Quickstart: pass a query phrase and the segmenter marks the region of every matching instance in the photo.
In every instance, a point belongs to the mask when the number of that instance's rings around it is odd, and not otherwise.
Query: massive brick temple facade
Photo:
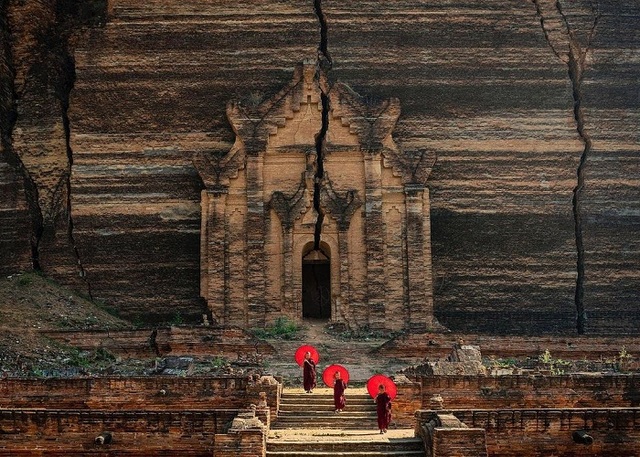
[[[434,326],[431,264],[429,196],[425,183],[434,163],[424,151],[403,151],[391,136],[401,110],[397,98],[378,101],[362,98],[341,82],[331,85],[317,61],[306,61],[295,70],[292,81],[271,99],[257,103],[228,103],[227,115],[237,139],[226,155],[197,153],[193,161],[205,185],[202,195],[201,258],[201,293],[218,325],[263,326],[284,315],[298,322],[305,317],[330,319],[353,328],[396,329],[425,329]]]
[[[7,276],[36,268],[50,278],[93,297],[126,318],[144,323],[201,322],[208,303],[218,320],[265,324],[280,315],[321,315],[353,324],[382,326],[429,325],[432,290],[436,320],[454,332],[500,334],[637,334],[640,327],[640,223],[638,62],[630,58],[640,50],[640,2],[553,1],[363,2],[113,0],[93,2],[7,1],[0,11],[0,116],[0,273]],[[297,61],[320,53],[331,62],[330,81],[344,81],[358,93],[398,99],[403,111],[393,127],[398,102],[375,103],[355,95],[341,84],[328,84],[315,69],[307,89],[301,71],[289,85]],[[201,255],[202,189],[224,221],[205,214],[205,256]],[[342,220],[326,201],[331,193],[354,201]],[[430,225],[430,241],[411,242],[414,208],[418,224]],[[234,132],[225,111],[229,99],[245,100],[233,115]],[[361,173],[348,181],[340,174],[356,162]],[[273,173],[275,159],[287,156],[295,161]],[[367,180],[377,178],[365,167],[380,167],[380,188]],[[313,270],[330,278],[314,288]],[[304,307],[304,296],[314,298],[323,308]],[[385,107],[388,118],[369,124]],[[214,231],[214,224],[229,224],[230,230]],[[420,191],[428,173],[428,198]],[[390,221],[404,221],[406,235]],[[316,112],[300,117],[319,100]],[[286,85],[279,99],[270,97]],[[192,163],[196,155],[202,178]],[[246,256],[235,248],[248,245]]]

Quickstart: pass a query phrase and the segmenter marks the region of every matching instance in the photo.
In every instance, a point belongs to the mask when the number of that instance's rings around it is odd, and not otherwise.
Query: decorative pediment
[[[361,151],[368,153],[380,153],[389,139],[400,115],[400,104],[397,98],[386,99],[378,102],[359,95],[344,83],[336,83],[331,89],[329,96],[333,119],[340,119],[342,126],[348,126],[351,132],[358,136]]]
[[[214,190],[223,190],[227,188],[230,179],[237,177],[239,171],[245,167],[246,156],[244,148],[233,147],[226,155],[220,155],[201,153],[196,153],[193,158],[193,164],[201,177],[207,189]]]
[[[423,151],[413,151],[401,150],[395,151],[388,148],[383,151],[384,165],[394,170],[394,174],[402,177],[403,184],[415,184],[425,186],[436,160],[435,152]]]
[[[308,60],[295,68],[292,80],[280,91],[265,101],[257,103],[249,99],[241,101],[232,101],[227,104],[226,114],[236,136],[234,144],[227,155],[221,156],[211,153],[197,153],[193,158],[193,162],[206,187],[212,189],[226,189],[229,180],[237,176],[238,171],[244,168],[247,156],[254,156],[266,151],[270,135],[274,135],[299,113],[303,105],[321,104],[320,75],[315,61]],[[320,131],[320,124],[316,129]],[[294,149],[297,145],[291,145]]]
[[[354,189],[346,191],[344,197],[340,196],[332,187],[330,179],[327,174],[321,188],[320,198],[321,204],[325,209],[336,221],[339,230],[344,231],[348,230],[350,222],[352,217],[363,202],[359,196],[358,191]]]
[[[306,212],[309,206],[310,199],[308,195],[306,184],[305,173],[302,173],[300,184],[296,192],[292,195],[287,195],[281,191],[277,191],[273,192],[270,202],[270,206],[274,209],[280,220],[282,225],[286,230],[290,230],[293,226],[296,219]]]
[[[435,155],[424,151],[406,151],[399,147],[391,136],[400,115],[400,101],[396,98],[377,100],[361,96],[344,83],[339,82],[328,88],[326,75],[315,60],[307,60],[295,68],[292,80],[280,91],[265,101],[257,102],[255,97],[242,101],[232,101],[227,106],[227,116],[236,135],[236,140],[229,153],[221,157],[213,154],[197,153],[193,161],[207,188],[224,189],[243,167],[247,156],[254,156],[266,151],[271,137],[297,116],[302,119],[301,108],[322,107],[322,90],[328,93],[330,114],[329,129],[337,129],[336,122],[357,139],[347,141],[338,134],[325,144],[325,153],[337,153],[347,147],[352,150],[354,144],[363,154],[382,154],[385,166],[392,168],[396,176],[402,177],[403,184],[425,184],[435,160]],[[314,146],[309,139],[314,135],[308,134],[303,145],[286,137],[279,139],[281,149],[290,152],[298,150],[306,153],[313,152]],[[305,120],[318,123],[316,133],[322,128],[321,114]]]
[[[392,138],[392,134],[400,115],[400,102],[396,97],[377,101],[366,97],[362,97],[345,84],[337,82],[331,89],[330,96],[332,115],[333,119],[339,119],[343,126],[348,126],[351,133],[357,135],[361,151],[366,154],[382,154],[385,166],[392,168],[396,176],[402,177],[403,183],[425,184],[435,161],[435,154],[430,154],[425,151],[407,151],[398,146]],[[331,152],[330,144],[327,152]]]
[[[245,148],[247,155],[255,155],[261,152],[265,151],[269,136],[277,133],[278,128],[284,127],[287,121],[294,117],[294,113],[299,112],[303,103],[320,103],[321,93],[318,80],[319,76],[318,69],[315,62],[305,61],[302,65],[298,65],[295,69],[293,78],[282,90],[264,102],[257,104],[237,101],[231,102],[227,105],[227,116],[236,135],[236,144]]]

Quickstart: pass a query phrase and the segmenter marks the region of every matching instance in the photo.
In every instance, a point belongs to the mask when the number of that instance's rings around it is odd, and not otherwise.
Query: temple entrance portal
[[[436,157],[434,152],[412,147],[410,141],[403,147],[395,143],[392,133],[400,116],[400,101],[396,98],[377,100],[360,96],[344,83],[330,84],[326,70],[319,60],[310,59],[297,66],[290,82],[263,102],[229,101],[226,112],[237,139],[226,154],[199,149],[192,159],[205,187],[201,195],[200,287],[216,325],[259,328],[274,324],[279,317],[329,320],[360,328],[397,330],[438,328],[433,311],[429,188],[425,185]]]
[[[325,253],[320,250],[311,250],[302,258],[302,304],[303,318],[326,319],[331,319],[331,278],[330,259]]]

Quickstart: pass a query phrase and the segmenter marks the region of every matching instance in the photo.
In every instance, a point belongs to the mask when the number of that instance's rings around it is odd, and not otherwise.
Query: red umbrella
[[[334,378],[336,372],[340,372],[341,378],[346,385],[349,380],[349,373],[347,369],[343,366],[338,364],[334,364],[327,367],[324,371],[322,376],[324,382],[328,387],[333,388],[335,379]]]
[[[380,384],[385,386],[385,390],[392,400],[396,397],[397,393],[397,388],[395,384],[391,379],[384,375],[380,374],[376,374],[371,377],[367,382],[367,390],[373,399],[377,396]]]
[[[319,360],[319,354],[317,350],[313,346],[307,345],[303,345],[298,348],[295,353],[295,359],[298,365],[301,366],[303,365],[306,352],[311,352],[311,359],[317,364]]]

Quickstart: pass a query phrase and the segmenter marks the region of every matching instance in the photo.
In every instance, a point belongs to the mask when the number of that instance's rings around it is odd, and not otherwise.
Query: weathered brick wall
[[[123,457],[212,457],[212,449],[202,449],[198,447],[199,442],[197,438],[184,438],[177,441],[166,440],[165,438],[149,439],[144,440],[144,445],[140,449],[141,441],[133,440],[125,446],[120,447],[115,445],[103,446],[92,445],[90,436],[84,441],[90,444],[79,444],[77,440],[65,444],[57,441],[53,443],[47,442],[45,447],[34,449],[28,444],[24,448],[0,449],[0,457],[112,457],[116,455]]]
[[[181,457],[211,457],[215,455],[263,455],[265,438],[264,434],[278,406],[282,385],[271,380],[263,382],[244,377],[221,377],[213,378],[195,377],[181,378],[157,376],[140,378],[13,379],[0,379],[0,456],[13,457],[107,455],[118,455],[134,457],[147,457],[163,455]],[[260,425],[261,441],[258,435],[234,428],[235,421],[240,416],[249,418]],[[94,443],[95,436],[104,431],[112,432],[114,438],[112,444],[99,446]],[[260,408],[260,400],[265,400],[268,408]]]
[[[215,439],[228,431],[239,410],[179,411],[134,411],[38,410],[0,410],[0,428],[3,438],[0,442],[0,456],[23,456],[34,457],[38,456],[117,455],[142,457],[164,455],[187,457],[212,457]],[[111,432],[113,439],[111,444],[97,445],[93,440],[104,431]]]
[[[52,436],[59,434],[74,433],[99,433],[104,430],[111,431],[115,433],[120,431],[130,433],[163,433],[177,435],[192,433],[225,433],[229,428],[232,420],[237,414],[239,410],[235,409],[225,409],[168,411],[120,410],[116,411],[80,410],[68,410],[0,409],[0,423],[4,433],[9,435],[16,434],[24,434],[34,436],[40,434]]]
[[[0,407],[5,408],[69,408],[78,409],[85,408],[92,389],[93,379],[89,378],[81,378],[63,379],[57,378],[35,379],[19,379],[5,378],[0,380]]]
[[[569,375],[565,376],[427,376],[415,378],[421,387],[420,396],[423,408],[431,408],[431,398],[435,395],[441,395],[444,408],[533,408],[556,407],[561,408],[584,407],[604,408],[609,407],[640,407],[640,377],[633,375],[598,376],[594,375]],[[400,389],[410,388],[401,384]]]
[[[485,434],[484,429],[472,428],[437,428],[434,430],[433,449],[433,457],[482,457],[487,455],[486,449]]]
[[[89,350],[103,348],[122,357],[147,357],[155,355],[189,355],[193,356],[204,355],[209,356],[213,355],[233,360],[241,356],[256,356],[260,354],[270,354],[275,351],[270,344],[256,339],[247,332],[239,328],[199,327],[177,327],[173,326],[155,329],[76,331],[46,331],[42,333],[49,337],[83,350]]]
[[[392,402],[392,420],[395,425],[402,427],[412,427],[415,422],[415,411],[423,408],[421,392],[421,387],[419,382],[413,382],[407,379],[396,379],[397,395]]]
[[[250,383],[246,377],[190,377],[182,378],[162,376],[150,377],[110,378],[38,379],[0,379],[0,408],[31,408],[35,407],[50,409],[68,408],[110,410],[128,409],[137,410],[174,411],[188,409],[198,409],[245,408],[252,404],[258,404],[261,392],[266,392],[268,405],[274,414],[278,405],[282,386],[257,383]]]
[[[477,410],[451,410],[450,412],[469,427],[485,428],[489,457],[513,457],[525,455],[554,455],[572,457],[606,456],[611,457],[632,457],[640,455],[640,449],[637,444],[640,440],[640,408],[614,408],[612,409],[551,409]],[[573,431],[586,430],[593,439],[593,444],[589,445],[575,443],[572,438]]]
[[[92,409],[110,409],[116,407],[130,409],[141,408],[150,409],[219,408],[243,406],[250,402],[257,403],[258,399],[248,399],[246,390],[248,381],[244,378],[210,378],[188,377],[181,379],[162,377],[151,377],[149,378],[117,378],[95,379],[91,393],[87,401],[87,406]]]
[[[271,354],[275,352],[274,348],[268,343],[256,339],[243,329],[237,328],[229,328],[199,327],[195,328],[177,327],[158,329],[156,343],[160,350],[172,355],[217,355],[234,360],[239,357],[260,354]]]
[[[436,412],[427,413],[421,411],[417,413],[416,430],[416,436],[420,436],[423,440],[427,457],[487,457],[485,431],[481,428],[470,428],[450,414],[440,414]]]
[[[420,360],[426,358],[433,361],[447,356],[451,353],[453,345],[462,339],[466,344],[479,346],[483,357],[494,356],[498,358],[521,357],[537,357],[548,349],[554,357],[572,360],[598,360],[616,357],[623,347],[637,360],[640,356],[640,339],[627,336],[611,336],[605,337],[583,336],[511,336],[497,338],[491,335],[452,333],[422,333],[402,335],[382,345],[377,351],[387,357],[395,357],[406,359]]]
[[[6,276],[16,272],[28,270],[33,267],[30,250],[26,249],[30,245],[29,235],[31,231],[31,224],[28,205],[25,196],[25,188],[22,176],[18,174],[8,162],[4,149],[4,143],[0,139],[0,208],[4,208],[0,213],[0,255],[3,259],[11,259],[11,261],[0,261],[0,274]],[[0,50],[1,55],[4,50]]]
[[[213,455],[215,457],[260,457],[265,455],[266,450],[266,446],[264,442],[264,435],[260,431],[241,431],[236,434],[232,434],[222,435],[216,438],[216,443]]]
[[[88,271],[94,295],[119,307],[123,315],[161,316],[171,318],[177,311],[183,316],[200,315],[204,307],[200,297],[200,192],[202,184],[191,162],[193,151],[228,152],[234,136],[226,117],[226,103],[233,98],[275,93],[290,79],[292,66],[317,52],[317,21],[312,6],[290,1],[270,5],[253,1],[234,2],[233,6],[219,2],[112,0],[110,19],[103,29],[94,29],[75,54],[77,77],[69,112],[74,160],[73,194],[75,236]]]
[[[242,430],[229,430],[229,433],[222,435],[216,435],[213,457],[263,457],[266,453],[266,434],[264,429],[253,428]]]

